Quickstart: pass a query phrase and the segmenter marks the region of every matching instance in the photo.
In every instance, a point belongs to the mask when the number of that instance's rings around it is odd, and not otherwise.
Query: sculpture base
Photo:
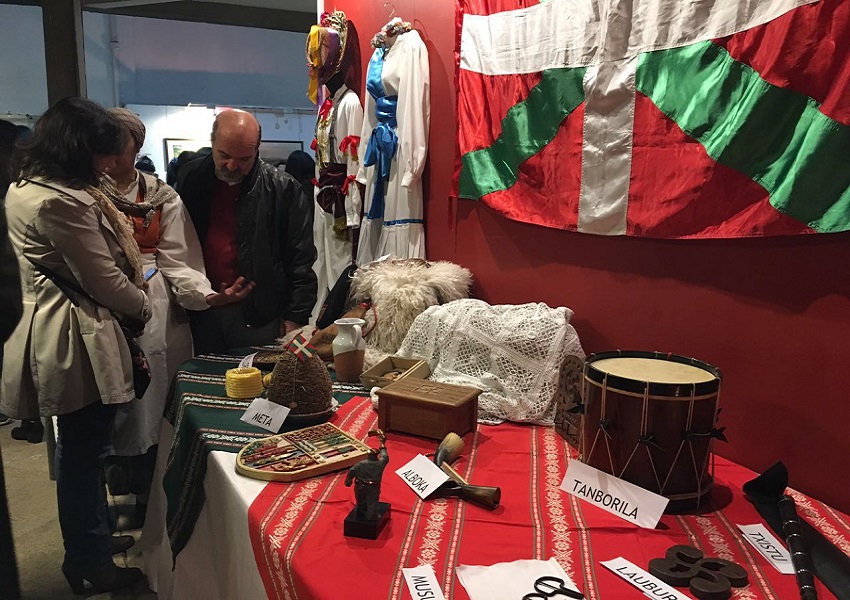
[[[363,538],[366,539],[377,539],[383,529],[389,521],[390,507],[390,503],[379,502],[377,510],[378,514],[377,520],[371,521],[358,518],[357,513],[356,505],[344,520],[344,536]]]

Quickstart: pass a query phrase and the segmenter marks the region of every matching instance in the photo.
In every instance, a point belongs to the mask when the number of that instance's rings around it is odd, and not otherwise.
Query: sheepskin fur
[[[351,297],[356,302],[370,302],[375,310],[367,310],[364,318],[366,322],[365,331],[371,331],[367,338],[367,353],[370,348],[385,353],[393,353],[398,350],[415,318],[429,307],[468,297],[473,275],[468,269],[447,261],[428,262],[420,259],[403,260],[388,260],[370,264],[357,270],[352,280]]]

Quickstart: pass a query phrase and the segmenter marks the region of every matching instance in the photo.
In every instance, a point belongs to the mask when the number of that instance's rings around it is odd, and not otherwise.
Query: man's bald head
[[[233,185],[240,183],[250,172],[256,161],[261,135],[261,128],[255,117],[246,111],[233,109],[225,111],[217,115],[213,125],[211,138],[213,159],[215,164],[215,171],[218,178],[226,183]]]

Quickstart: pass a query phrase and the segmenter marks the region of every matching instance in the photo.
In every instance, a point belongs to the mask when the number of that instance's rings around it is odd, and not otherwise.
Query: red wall
[[[609,238],[559,231],[510,221],[476,202],[449,199],[454,153],[454,3],[448,0],[396,0],[393,4],[399,17],[414,23],[428,46],[431,71],[431,126],[429,163],[426,172],[426,226],[429,258],[451,260],[467,267],[475,274],[475,294],[493,304],[541,301],[553,306],[564,305],[575,311],[573,321],[587,353],[616,349],[660,350],[695,357],[722,368],[721,423],[731,442],[714,446],[718,453],[759,471],[782,459],[789,468],[792,486],[850,513],[850,485],[844,481],[850,449],[850,272],[850,234],[724,241],[665,241],[620,237]],[[371,54],[370,37],[390,19],[391,3],[337,0],[335,7],[346,12],[360,33],[364,69]]]

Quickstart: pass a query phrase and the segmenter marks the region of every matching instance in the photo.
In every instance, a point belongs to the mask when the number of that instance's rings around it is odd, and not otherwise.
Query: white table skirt
[[[173,571],[171,550],[166,530],[166,497],[161,485],[154,485],[139,546],[144,556],[145,571],[151,589],[157,593],[159,600],[265,600],[266,594],[254,557],[248,530],[248,508],[267,483],[238,475],[235,470],[235,454],[215,451],[208,454],[207,470],[204,480],[205,502],[188,543],[178,555]],[[153,482],[161,482],[174,429],[166,420],[163,425]]]

